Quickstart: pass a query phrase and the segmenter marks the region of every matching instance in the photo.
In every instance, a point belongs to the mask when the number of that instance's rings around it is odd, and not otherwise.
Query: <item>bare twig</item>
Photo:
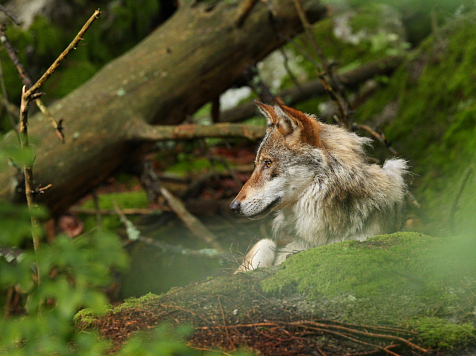
[[[272,102],[275,100],[275,96],[271,92],[269,87],[263,80],[256,66],[257,65],[252,65],[245,70],[242,75],[243,79],[247,84],[254,92],[263,102]]]
[[[392,155],[397,155],[397,151],[392,147],[390,142],[387,141],[385,135],[381,135],[374,130],[369,126],[367,125],[363,125],[355,124],[353,125],[352,126],[352,130],[360,130],[367,131],[372,137],[376,139],[384,145],[389,151]]]
[[[0,27],[0,39],[10,59],[14,65],[24,85],[29,89],[33,84],[30,78],[26,72],[23,66],[18,57],[17,52],[8,39],[5,32],[5,24]]]
[[[413,349],[425,353],[429,351],[405,339],[398,336],[383,334],[377,334],[346,327],[337,325],[332,325],[320,323],[313,321],[298,321],[296,322],[292,322],[289,324],[299,326],[306,325],[310,325],[323,328],[330,329],[334,329],[343,331],[358,335],[394,341],[401,343]]]
[[[65,138],[63,130],[62,119],[60,119],[58,123],[56,121],[50,113],[49,109],[46,107],[40,99],[36,99],[35,103],[43,114],[54,128],[59,139],[64,143],[65,143]]]
[[[72,50],[76,49],[78,43],[82,40],[85,33],[96,19],[98,18],[101,12],[98,8],[93,14],[82,28],[77,35],[70,44],[61,54],[43,75],[28,91],[25,96],[29,99],[37,90],[39,90],[49,77],[53,74],[56,69],[61,63],[69,54]]]
[[[0,38],[3,45],[5,49],[11,60],[15,66],[20,77],[24,85],[29,89],[33,85],[30,77],[24,68],[18,57],[17,52],[13,47],[7,37],[2,26],[0,30]],[[40,110],[54,128],[60,140],[64,143],[64,137],[62,124],[61,119],[58,124],[52,116],[47,108],[39,98],[35,99],[35,103]],[[33,100],[33,96],[30,100]]]
[[[220,97],[218,96],[211,101],[211,114],[212,122],[214,123],[218,123],[220,120]]]
[[[235,21],[237,27],[241,27],[243,24],[245,20],[253,8],[259,0],[247,0],[242,3],[242,4],[238,10],[238,14]]]
[[[60,56],[42,77],[39,81],[32,86],[28,91],[26,85],[23,86],[22,91],[20,111],[20,142],[22,149],[27,150],[29,149],[28,127],[28,111],[30,101],[35,99],[39,93],[36,93],[46,81],[54,72],[56,68],[71,50],[71,44]],[[23,168],[25,180],[25,193],[28,206],[30,213],[36,206],[34,199],[34,194],[42,191],[35,189],[33,183],[33,173],[32,166],[33,162],[29,162],[24,164]],[[39,245],[39,238],[38,234],[39,228],[39,223],[35,216],[31,213],[32,237],[36,257]],[[75,46],[79,41],[78,36],[82,36],[99,14],[99,10],[96,10],[94,14],[83,27],[78,35],[72,43]],[[36,262],[37,283],[40,284],[40,273],[38,261]],[[3,42],[3,36],[0,36],[2,40]],[[46,186],[43,190],[48,188]]]
[[[223,249],[217,240],[215,235],[197,218],[187,210],[184,204],[181,200],[170,193],[161,183],[150,162],[146,161],[144,164],[140,177],[140,182],[149,196],[149,201],[156,201],[160,195],[162,195],[171,209],[177,216],[189,229],[193,234],[213,248],[223,253]]]
[[[338,78],[334,75],[331,67],[328,63],[317,42],[312,31],[312,26],[308,20],[306,14],[303,9],[300,0],[293,0],[300,19],[304,29],[319,57],[324,68],[324,72],[318,64],[314,62],[318,71],[318,75],[332,100],[336,101],[341,117],[341,121],[347,126],[349,121],[350,107],[344,95],[337,95],[332,88],[334,85],[341,94],[343,88]],[[325,77],[326,73],[331,80],[331,84],[328,83]]]
[[[93,209],[75,207],[71,207],[70,211],[76,214],[97,215],[97,214],[104,215],[114,215],[118,213],[114,210],[101,210],[97,211],[95,208]],[[123,215],[143,215],[150,214],[152,210],[148,209],[143,209],[138,208],[134,209],[124,209],[120,210],[125,214]]]
[[[232,324],[227,326],[228,329],[269,327],[268,328],[288,327],[292,326],[302,328],[306,330],[319,332],[324,334],[328,334],[344,338],[357,343],[372,347],[391,355],[396,356],[397,354],[389,350],[390,348],[394,347],[396,343],[406,346],[414,350],[424,354],[428,354],[428,350],[415,344],[404,338],[390,334],[378,334],[347,327],[332,324],[320,323],[310,320],[302,321],[278,323],[272,322],[266,322],[246,324]],[[357,339],[350,335],[356,335],[375,340],[388,340],[393,343],[385,347],[373,344]],[[210,326],[206,327],[197,327],[196,330],[202,330],[219,329],[223,326]],[[399,331],[389,329],[389,333],[393,333],[398,334]]]
[[[2,5],[0,5],[0,11],[1,11],[8,17],[18,26],[20,26],[20,24],[19,22],[13,14]]]
[[[228,329],[227,327],[225,315],[223,309],[220,298],[221,298],[220,294],[218,297],[218,301],[222,317],[223,322],[223,326],[225,330],[226,336],[234,350],[236,350],[236,347],[229,335]]]
[[[129,240],[136,240],[148,245],[152,246],[160,250],[164,253],[181,255],[182,256],[191,256],[214,259],[227,259],[231,256],[220,253],[216,250],[209,249],[195,250],[184,248],[181,246],[174,246],[148,237],[142,236],[140,231],[126,216],[123,210],[120,209],[113,198],[114,211],[119,217],[121,221],[126,228]],[[132,236],[130,235],[133,230]]]
[[[220,252],[224,252],[222,246],[219,244],[215,235],[193,215],[186,209],[182,201],[171,194],[166,188],[161,185],[160,188],[160,192],[167,201],[172,210],[176,213],[179,218],[183,221],[190,230],[194,234],[206,243]]]
[[[297,89],[300,91],[302,91],[302,89],[301,85],[294,74],[289,66],[289,59],[284,48],[280,46],[279,50],[283,58],[283,64],[286,71],[292,81]]]
[[[20,114],[20,140],[21,148],[25,150],[29,149],[28,128],[28,115],[29,101],[26,96],[26,86],[23,86],[21,99]],[[24,163],[23,168],[25,183],[25,195],[30,212],[36,206],[34,202],[34,193],[35,189],[33,183],[33,178],[32,163]],[[37,218],[31,213],[32,236],[34,249],[36,256],[39,245],[39,238],[38,234],[39,228],[39,224]],[[37,272],[37,283],[40,284],[40,274],[38,260],[36,264]]]
[[[347,87],[354,87],[367,80],[377,75],[385,75],[391,73],[402,61],[402,57],[391,56],[372,62],[368,63],[356,69],[342,73],[340,77]],[[281,90],[276,94],[285,101],[287,106],[292,106],[298,103],[326,93],[326,91],[321,80],[317,79],[301,84],[302,89],[292,88]],[[236,107],[222,112],[221,117],[221,122],[236,122],[241,121],[256,115],[256,105],[252,102],[247,102]]]
[[[210,137],[243,137],[252,140],[256,140],[262,138],[266,130],[265,126],[247,125],[223,123],[211,125],[201,125],[189,124],[173,126],[155,126],[149,125],[141,121],[137,121],[135,127],[131,127],[129,134],[133,140],[144,141],[150,141],[190,139]]]
[[[13,115],[18,121],[19,117],[19,113],[20,111],[19,107],[12,103],[7,100],[6,99],[4,96],[0,95],[0,102],[2,106],[8,107],[8,109],[11,115]]]

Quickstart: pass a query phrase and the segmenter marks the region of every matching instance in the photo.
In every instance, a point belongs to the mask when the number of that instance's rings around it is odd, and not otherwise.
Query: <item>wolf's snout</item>
[[[241,207],[241,206],[240,202],[239,202],[235,200],[230,204],[230,209],[236,212],[239,212]]]

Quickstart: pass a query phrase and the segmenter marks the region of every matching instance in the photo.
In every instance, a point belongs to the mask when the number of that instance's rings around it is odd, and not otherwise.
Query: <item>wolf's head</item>
[[[314,179],[316,172],[311,167],[321,164],[325,157],[321,153],[324,148],[320,133],[322,125],[313,117],[286,106],[281,102],[276,102],[275,107],[255,101],[260,110],[267,119],[268,127],[264,138],[258,149],[255,161],[255,168],[250,178],[230,205],[231,209],[252,219],[262,218],[271,212],[291,205],[296,201],[302,187],[307,186],[310,180]]]

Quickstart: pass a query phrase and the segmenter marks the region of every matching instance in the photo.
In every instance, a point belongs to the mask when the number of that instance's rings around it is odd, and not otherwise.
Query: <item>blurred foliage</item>
[[[85,308],[99,313],[107,308],[107,298],[101,290],[112,283],[111,272],[124,270],[128,265],[128,258],[117,235],[105,230],[96,230],[72,239],[64,235],[58,235],[51,241],[42,241],[35,255],[32,246],[30,214],[43,221],[48,217],[47,211],[41,207],[31,211],[24,205],[13,205],[0,201],[0,319],[0,353],[14,356],[31,355],[105,355],[112,345],[91,331],[83,332],[77,329],[73,321],[78,310]],[[119,354],[124,355],[206,355],[187,346],[184,340],[191,329],[174,330],[167,326],[161,326],[147,334],[134,337]],[[10,313],[9,291],[21,296],[23,310],[15,309],[15,314]],[[0,151],[0,157],[13,157],[17,160],[21,160],[23,155],[19,149],[8,151]],[[40,272],[40,284],[36,283],[36,270]],[[43,232],[36,231],[41,237]]]
[[[58,2],[57,9],[52,12],[49,18],[37,16],[29,28],[25,30],[12,24],[7,27],[6,34],[13,46],[18,49],[18,56],[33,81],[37,80],[67,46],[96,9],[101,8],[101,17],[87,32],[81,44],[56,71],[42,89],[47,94],[42,99],[47,103],[64,96],[89,79],[105,64],[125,52],[136,44],[153,30],[159,24],[160,8],[160,0],[96,0],[92,1],[70,0],[63,2]],[[9,100],[19,106],[22,84],[14,67],[5,51],[0,51],[0,59],[4,73],[5,84],[8,89]],[[5,132],[11,128],[11,124],[3,113],[0,122],[0,133]]]

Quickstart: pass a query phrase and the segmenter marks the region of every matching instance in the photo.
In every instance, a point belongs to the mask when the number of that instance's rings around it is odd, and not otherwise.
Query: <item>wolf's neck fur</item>
[[[391,197],[384,193],[389,191],[402,192],[401,184],[392,179],[391,174],[378,166],[366,163],[366,158],[363,146],[371,141],[348,132],[338,127],[327,125],[322,125],[321,135],[324,149],[319,149],[323,167],[319,171],[323,174],[316,174],[310,184],[304,184],[297,195],[297,201],[293,206],[279,211],[273,223],[273,230],[278,240],[284,230],[309,248],[350,239],[357,240],[364,240],[368,237],[399,228],[400,221],[394,221],[390,218],[388,222],[382,223],[382,216],[394,215],[396,220],[400,218],[396,216],[394,202],[400,200],[400,196]],[[380,189],[377,187],[392,188],[396,189]]]

